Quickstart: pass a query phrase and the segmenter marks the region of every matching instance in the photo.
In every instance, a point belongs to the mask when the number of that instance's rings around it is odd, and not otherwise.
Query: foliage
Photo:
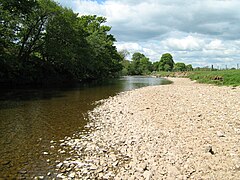
[[[179,63],[175,63],[174,66],[173,70],[176,71],[186,71],[186,67],[185,63],[177,62]]]
[[[197,80],[197,82],[202,83],[214,84],[219,85],[236,86],[240,86],[240,70],[223,70],[221,71],[195,71],[190,73],[188,77],[193,80]]]
[[[193,71],[193,68],[191,64],[187,64],[189,65],[186,65],[186,71]]]
[[[90,16],[79,16],[70,9],[64,8],[60,6],[52,0],[23,0],[19,1],[11,0],[0,0],[0,36],[0,56],[1,60],[0,65],[0,76],[1,82],[24,83],[45,83],[51,81],[78,81],[102,78],[115,76],[122,68],[120,62],[122,58],[114,45],[115,39],[109,32],[111,27],[103,25],[106,21],[104,17]]]
[[[128,67],[128,74],[131,75],[143,75],[150,74],[150,73],[152,70],[152,64],[149,59],[145,55],[138,52],[137,52],[132,55],[132,60],[129,66]]]
[[[172,71],[174,66],[174,63],[172,55],[170,53],[166,53],[164,54],[163,54],[160,60],[159,65],[159,70],[162,71]]]

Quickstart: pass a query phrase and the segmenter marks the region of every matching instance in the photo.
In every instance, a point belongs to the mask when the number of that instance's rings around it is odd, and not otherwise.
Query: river
[[[80,131],[85,131],[84,126],[88,123],[87,112],[91,110],[95,107],[94,102],[115,95],[120,92],[131,90],[146,86],[166,84],[170,82],[164,79],[149,77],[132,76],[130,77],[124,77],[99,84],[97,83],[89,85],[66,88],[42,89],[33,89],[1,90],[0,103],[0,178],[8,179],[19,178],[32,178],[36,176],[45,176],[49,172],[53,172],[56,164],[54,160],[59,153],[47,154],[51,145],[50,141],[57,142],[65,137]],[[64,154],[60,157],[64,158]]]

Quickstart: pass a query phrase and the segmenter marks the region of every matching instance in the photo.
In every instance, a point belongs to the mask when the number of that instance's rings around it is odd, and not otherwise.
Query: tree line
[[[192,65],[191,64],[187,65],[184,63],[179,62],[175,63],[171,54],[170,53],[166,53],[162,55],[159,61],[153,63],[143,54],[139,52],[135,52],[132,56],[131,61],[125,59],[128,55],[129,57],[129,52],[125,50],[119,52],[121,56],[124,60],[121,62],[123,66],[122,75],[145,75],[150,74],[155,71],[192,71],[193,69]]]
[[[69,9],[61,6],[52,0],[0,0],[0,83],[41,83],[75,81],[80,81],[110,77],[114,77],[122,68],[120,61],[122,60],[114,45],[115,39],[113,35],[109,34],[111,27],[104,25],[106,18],[93,15],[85,16],[80,16]]]

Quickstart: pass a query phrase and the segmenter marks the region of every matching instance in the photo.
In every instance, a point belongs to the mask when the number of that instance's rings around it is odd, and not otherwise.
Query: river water
[[[130,77],[124,77],[106,82],[101,84],[96,84],[67,88],[43,89],[33,89],[1,90],[0,95],[0,178],[8,179],[19,178],[32,178],[36,176],[45,176],[49,172],[54,172],[55,164],[52,160],[60,153],[47,154],[51,145],[50,141],[57,142],[65,137],[80,131],[87,131],[83,128],[87,123],[87,112],[91,110],[95,107],[94,102],[117,94],[117,93],[146,86],[166,84],[170,82],[160,78],[132,76]]]

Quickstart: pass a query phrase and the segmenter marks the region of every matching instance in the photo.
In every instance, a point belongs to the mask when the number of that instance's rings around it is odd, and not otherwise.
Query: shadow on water
[[[15,178],[31,178],[36,175],[46,175],[47,172],[54,170],[54,164],[46,164],[46,159],[56,159],[56,154],[48,155],[47,157],[43,155],[43,152],[49,150],[51,140],[58,141],[66,136],[71,136],[75,133],[84,130],[84,126],[88,123],[87,113],[95,107],[94,102],[103,99],[116,95],[117,93],[138,88],[145,86],[165,84],[170,82],[159,78],[140,77],[125,77],[100,83],[94,83],[82,86],[77,86],[68,88],[42,89],[1,90],[0,103],[0,178],[10,179]]]

